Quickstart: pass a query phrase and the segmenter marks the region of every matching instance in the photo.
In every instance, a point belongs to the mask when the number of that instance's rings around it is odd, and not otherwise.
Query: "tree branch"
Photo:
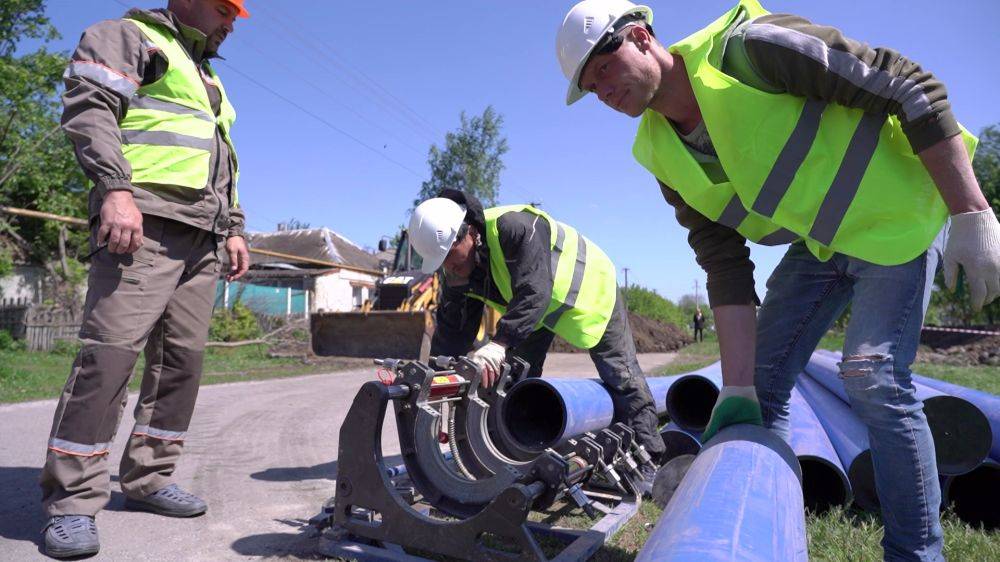
[[[7,164],[7,168],[0,177],[0,188],[18,171],[23,163],[23,160],[18,160],[18,157],[24,145],[20,144],[11,157]],[[57,131],[61,129],[61,125],[57,125],[47,132],[30,147],[32,152]]]

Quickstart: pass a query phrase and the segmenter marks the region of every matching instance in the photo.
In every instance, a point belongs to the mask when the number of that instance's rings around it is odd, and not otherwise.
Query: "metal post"
[[[286,317],[289,317],[291,315],[292,301],[292,288],[287,286],[286,291]]]
[[[224,280],[223,301],[223,308],[228,310],[229,306],[229,293],[230,283],[228,280]]]
[[[304,308],[305,308],[304,315],[306,320],[309,320],[310,316],[310,290],[308,281],[308,277],[303,277],[303,289],[305,305]]]

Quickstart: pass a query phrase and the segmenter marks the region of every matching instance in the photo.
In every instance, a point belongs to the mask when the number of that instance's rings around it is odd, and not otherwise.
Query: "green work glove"
[[[708,442],[719,430],[730,425],[743,424],[763,425],[762,417],[754,386],[724,386],[719,395],[706,428],[701,437],[702,444]]]

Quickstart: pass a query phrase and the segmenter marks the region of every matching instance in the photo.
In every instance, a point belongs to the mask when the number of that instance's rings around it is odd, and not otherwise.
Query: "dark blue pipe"
[[[968,401],[942,392],[914,381],[915,397],[923,402],[923,408],[935,443],[936,459],[939,472],[946,475],[962,474],[975,468],[988,457],[993,440],[993,436],[988,419],[978,408]],[[828,353],[814,353],[805,370],[812,377],[849,404],[846,391],[841,380],[836,356]]]
[[[737,425],[722,429],[694,460],[637,558],[636,562],[728,560],[761,560],[800,561],[808,560],[803,501],[797,462],[791,449],[772,432],[759,426]]]
[[[964,521],[976,527],[982,526],[987,530],[995,530],[1000,528],[1000,472],[1000,463],[988,460],[972,471],[963,475],[951,476],[943,478],[942,493],[952,505],[955,514]]]
[[[842,464],[846,469],[854,499],[858,506],[869,511],[879,511],[879,503],[875,486],[874,471],[866,427],[854,413],[848,405],[809,376],[800,376],[796,385],[822,425]]]
[[[509,391],[501,407],[501,418],[511,439],[520,446],[531,452],[540,452],[547,448],[558,446],[583,433],[597,431],[611,425],[614,414],[613,403],[606,387],[598,379],[544,378],[527,378],[515,384]],[[654,406],[659,414],[665,413],[666,396],[669,388],[680,376],[672,377],[651,377],[646,379],[654,400]]]
[[[701,450],[702,446],[700,439],[700,434],[689,432],[681,428],[676,424],[672,422],[660,430],[660,434],[666,448],[660,459],[661,464],[682,455],[695,455]]]
[[[721,367],[721,362],[717,362],[702,369],[680,376],[670,386],[666,395],[666,411],[672,421],[687,430],[701,433],[705,429],[723,383]]]
[[[790,444],[801,465],[803,480],[803,491],[806,507],[815,512],[823,512],[836,505],[849,505],[853,498],[850,483],[839,458],[825,430],[813,410],[802,396],[799,390],[796,386],[792,391],[790,402]]]
[[[989,456],[996,461],[1000,461],[1000,396],[995,395],[919,375],[912,374],[914,380],[931,388],[968,401],[977,407],[987,417],[992,433],[992,443]]]

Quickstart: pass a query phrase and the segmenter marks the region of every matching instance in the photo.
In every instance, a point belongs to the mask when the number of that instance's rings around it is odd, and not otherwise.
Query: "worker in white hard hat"
[[[483,368],[483,383],[489,387],[499,378],[501,363],[514,356],[524,359],[530,366],[528,376],[541,376],[545,357],[556,334],[578,348],[588,349],[599,374],[612,395],[616,421],[624,422],[636,431],[636,440],[651,457],[642,467],[644,482],[639,483],[647,494],[651,489],[657,463],[665,447],[657,429],[658,420],[651,394],[639,365],[626,310],[618,291],[615,266],[598,246],[566,224],[558,222],[543,211],[530,205],[513,205],[483,209],[477,198],[456,190],[444,190],[439,196],[420,203],[411,217],[408,234],[413,249],[423,258],[423,272],[430,273],[443,268],[445,280],[442,299],[436,311],[436,323],[430,355],[465,356],[474,345],[485,305],[502,313],[491,340],[468,355]]]
[[[886,559],[940,560],[943,541],[939,517],[941,499],[932,436],[909,375],[940,250],[947,282],[953,289],[961,267],[977,309],[1000,295],[1000,224],[978,186],[969,161],[977,141],[955,120],[943,85],[930,73],[892,49],[874,48],[797,16],[770,14],[755,0],[744,0],[704,28],[667,47],[654,36],[652,9],[623,0],[585,0],[571,7],[557,33],[557,58],[568,81],[568,105],[593,92],[602,103],[631,117],[641,117],[632,151],[637,161],[654,175],[680,223],[690,230],[689,241],[707,275],[707,287],[720,343],[724,385],[705,434],[707,440],[724,425],[759,422],[788,439],[790,393],[818,341],[849,304],[852,308],[840,368],[851,406],[868,427],[886,533],[883,543]],[[766,298],[758,311],[747,240],[766,245],[791,244],[769,281]]]

